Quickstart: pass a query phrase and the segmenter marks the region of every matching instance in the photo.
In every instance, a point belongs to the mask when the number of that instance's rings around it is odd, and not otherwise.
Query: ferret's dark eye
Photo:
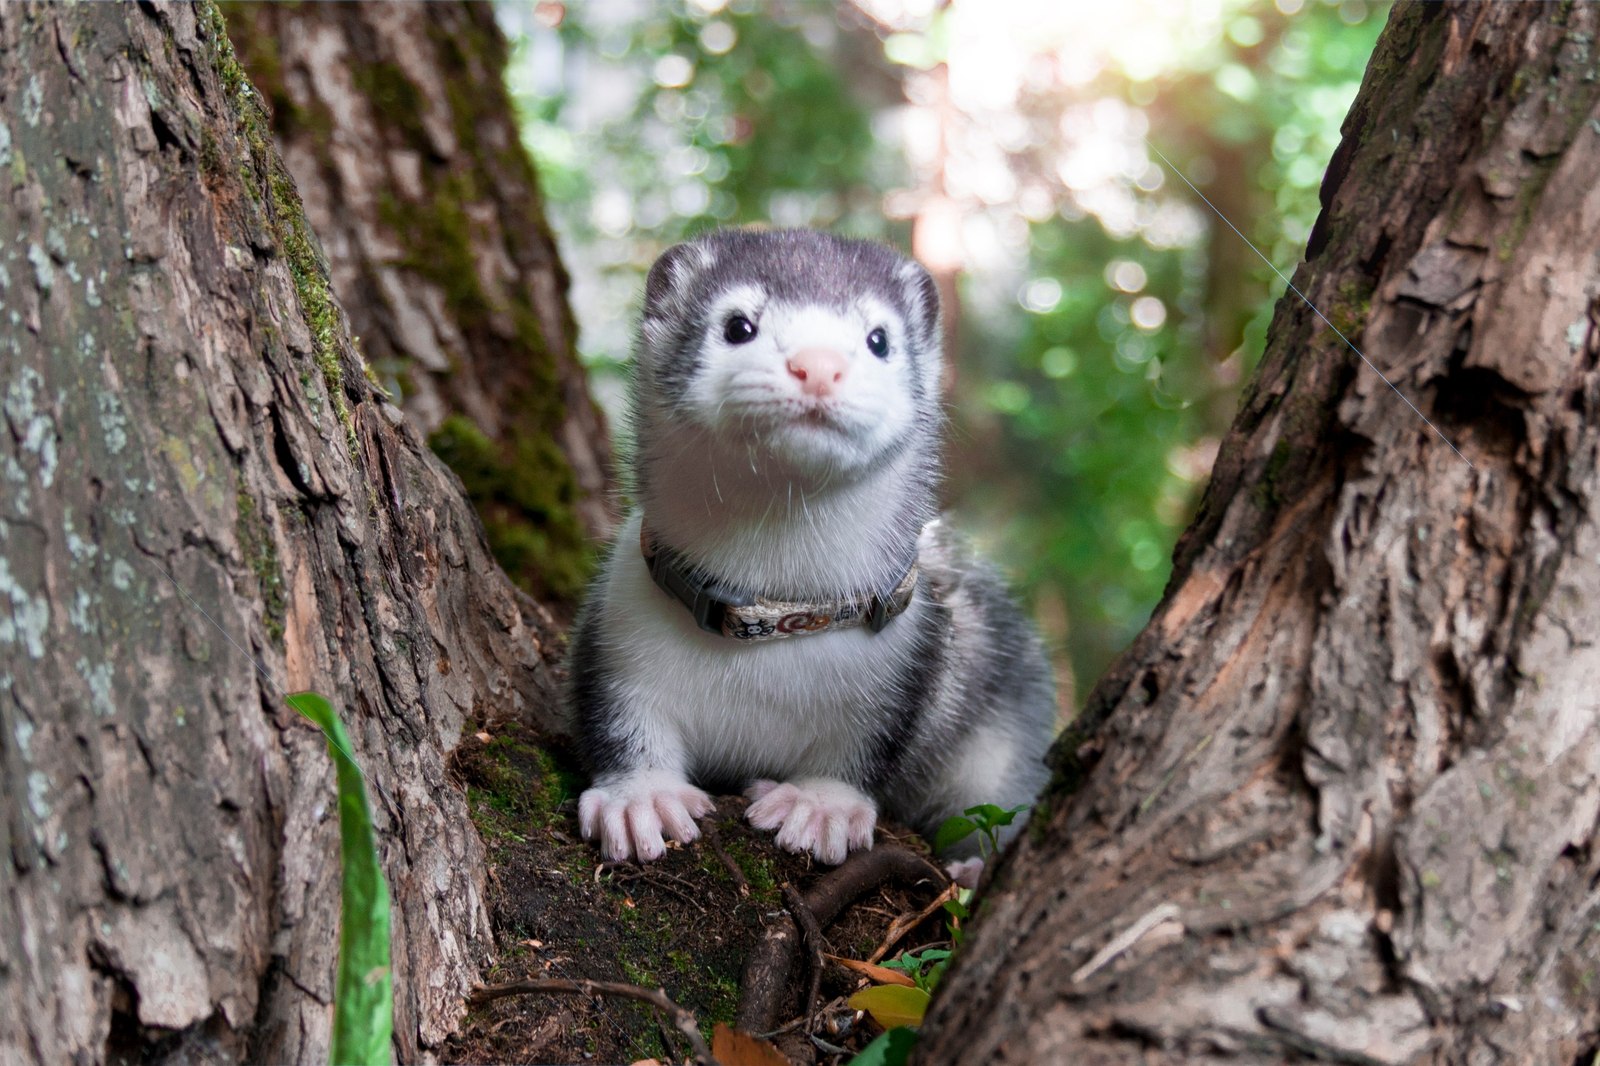
[[[757,335],[757,327],[746,317],[740,314],[735,314],[728,319],[724,327],[723,336],[728,343],[737,345],[747,343]]]
[[[886,358],[889,350],[889,341],[885,330],[881,328],[876,328],[868,334],[866,341],[869,351],[878,358]]]

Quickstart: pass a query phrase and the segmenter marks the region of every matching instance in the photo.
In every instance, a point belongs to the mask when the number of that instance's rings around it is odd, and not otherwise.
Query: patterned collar
[[[684,605],[702,630],[744,642],[757,642],[865,625],[875,634],[908,608],[919,580],[917,560],[914,555],[898,578],[881,593],[813,603],[773,600],[730,588],[687,564],[676,551],[657,545],[649,528],[641,525],[641,551],[652,578],[659,587]]]

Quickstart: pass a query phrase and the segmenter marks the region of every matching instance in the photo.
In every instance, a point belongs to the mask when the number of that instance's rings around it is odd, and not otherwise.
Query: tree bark
[[[1594,620],[1600,612],[1600,480],[1596,476],[1600,335],[1600,83],[1594,78],[1600,9],[1592,5],[1402,5],[1393,9],[1323,187],[1324,210],[1295,283],[1462,452],[1459,456],[1293,295],[1280,302],[1261,368],[1221,454],[1200,514],[1177,548],[1173,580],[1145,632],[1092,694],[1084,719],[1052,752],[1057,776],[1029,832],[995,874],[973,931],[935,1001],[916,1056],[922,1062],[1587,1062],[1597,1049],[1600,963],[1600,706]]]
[[[339,891],[333,773],[321,736],[283,704],[281,690],[319,689],[341,706],[368,780],[393,898],[397,1056],[413,1062],[453,1027],[486,939],[480,844],[444,762],[466,719],[515,714],[554,723],[548,617],[501,574],[458,483],[368,379],[291,179],[272,146],[264,112],[211,6],[14,4],[0,8],[0,479],[0,1046],[0,1060],[50,1062],[143,1058],[304,1062],[327,1058]]]
[[[333,280],[366,357],[408,416],[460,476],[484,521],[497,558],[519,584],[542,600],[572,607],[586,582],[589,543],[609,531],[610,438],[576,356],[576,327],[565,295],[568,287],[504,82],[507,49],[489,4],[476,3],[287,5],[248,3],[225,6],[242,62],[270,106],[276,143],[301,193],[308,218],[327,251]]]

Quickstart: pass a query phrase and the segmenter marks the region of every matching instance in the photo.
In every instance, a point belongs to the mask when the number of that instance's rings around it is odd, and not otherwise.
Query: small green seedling
[[[913,980],[915,986],[930,994],[948,965],[952,952],[944,949],[927,949],[919,952],[903,954],[895,959],[885,961],[882,965],[886,968],[903,972]]]
[[[965,810],[962,816],[955,816],[945,820],[936,832],[933,844],[935,852],[942,852],[950,846],[976,832],[981,834],[979,841],[980,856],[986,861],[999,851],[998,830],[1013,823],[1017,815],[1028,809],[1029,805],[1020,805],[1007,810],[992,804],[982,804]]]
[[[970,904],[974,890],[958,887],[954,898],[945,901],[942,907],[952,917],[947,925],[953,947],[960,947],[964,938],[963,921],[970,916]]]

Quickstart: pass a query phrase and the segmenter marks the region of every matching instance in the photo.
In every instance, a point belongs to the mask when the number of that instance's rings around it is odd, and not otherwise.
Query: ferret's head
[[[939,424],[940,337],[938,289],[924,268],[883,245],[811,231],[728,230],[675,246],[659,257],[648,277],[634,380],[634,418],[643,478],[654,448],[689,462],[757,465],[803,486],[852,482],[902,456],[915,455],[933,465]]]

